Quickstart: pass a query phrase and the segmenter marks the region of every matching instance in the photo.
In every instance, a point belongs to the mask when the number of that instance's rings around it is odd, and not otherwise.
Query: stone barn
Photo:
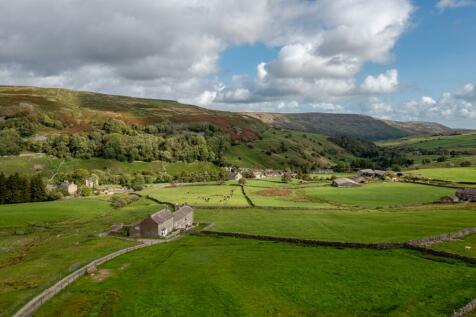
[[[476,188],[461,188],[463,189],[459,189],[456,191],[456,195],[459,199],[461,201],[476,202]]]
[[[129,229],[129,236],[133,237],[142,238],[151,238],[164,237],[174,230],[174,219],[173,214],[169,211],[165,209],[151,215],[138,223],[132,225]]]
[[[185,229],[190,227],[193,225],[194,215],[194,209],[189,206],[183,206],[173,213],[174,226],[174,230],[175,230]]]

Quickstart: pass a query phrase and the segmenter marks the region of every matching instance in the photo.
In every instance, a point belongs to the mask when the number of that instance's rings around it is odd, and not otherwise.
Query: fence
[[[444,241],[455,239],[463,238],[468,235],[476,233],[476,227],[472,227],[470,228],[466,228],[457,232],[447,233],[442,234],[409,241],[407,243],[411,245],[422,246],[428,246],[432,244]]]
[[[327,241],[304,239],[281,237],[249,234],[232,232],[223,232],[203,230],[198,234],[213,236],[232,237],[250,239],[266,241],[272,241],[306,245],[311,246],[326,246],[340,248],[350,248],[383,249],[392,249],[403,248],[405,244],[403,243],[369,243],[347,242]]]
[[[13,315],[13,317],[27,317],[32,316],[35,311],[39,308],[46,302],[66,287],[72,283],[80,277],[86,274],[88,270],[96,267],[119,256],[129,252],[149,246],[151,244],[142,244],[130,247],[115,252],[95,260],[86,265],[62,279],[52,286],[45,290],[40,294],[31,300],[29,302]]]

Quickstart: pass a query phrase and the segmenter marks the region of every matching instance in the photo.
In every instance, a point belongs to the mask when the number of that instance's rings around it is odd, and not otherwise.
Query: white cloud
[[[439,0],[436,6],[440,11],[441,12],[442,12],[446,9],[460,8],[465,7],[472,6],[476,6],[476,2],[473,0]]]
[[[373,76],[368,76],[364,81],[361,86],[361,88],[363,91],[375,93],[383,93],[392,92],[397,90],[399,84],[398,77],[398,71],[395,69],[391,69],[386,72],[375,77]]]
[[[391,59],[391,50],[402,33],[406,30],[413,7],[409,0],[245,0],[241,1],[223,0],[198,1],[192,0],[137,0],[132,3],[126,0],[101,0],[93,2],[52,0],[23,0],[14,2],[0,2],[0,11],[3,17],[0,21],[0,80],[2,84],[21,84],[46,85],[185,100],[196,100],[204,105],[218,101],[253,102],[284,99],[311,102],[329,101],[355,92],[354,77],[366,62],[386,63]],[[215,90],[219,80],[213,77],[219,69],[218,62],[223,51],[230,46],[257,42],[276,47],[280,52],[275,60],[265,61],[257,66],[257,79],[247,81],[247,86],[229,86],[230,92]]]

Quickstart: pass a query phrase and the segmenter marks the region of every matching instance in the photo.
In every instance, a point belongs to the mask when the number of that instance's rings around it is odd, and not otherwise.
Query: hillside
[[[63,89],[49,89],[29,87],[14,87],[2,86],[0,90],[0,141],[9,139],[8,146],[0,151],[0,155],[11,155],[26,151],[41,152],[61,158],[87,159],[94,157],[124,161],[139,161],[190,162],[199,161],[212,162],[218,165],[235,165],[245,167],[254,167],[283,169],[287,167],[302,168],[330,167],[341,161],[351,161],[353,156],[327,139],[325,135],[309,133],[301,133],[280,129],[276,129],[255,118],[238,113],[211,110],[167,100],[158,100],[109,95]],[[16,130],[18,134],[12,132],[12,128]]]
[[[428,122],[401,122],[380,120],[369,116],[354,114],[311,113],[295,113],[291,114],[277,113],[245,113],[250,117],[258,119],[265,123],[278,127],[286,129],[318,133],[331,136],[346,135],[372,140],[378,140],[393,139],[418,134],[432,134],[447,133],[452,130],[440,124]]]
[[[433,122],[411,121],[406,122],[400,121],[384,120],[384,122],[391,126],[404,130],[414,135],[422,135],[441,134],[443,135],[450,134],[456,131],[448,127],[438,123]]]
[[[128,124],[149,125],[167,120],[179,124],[184,123],[207,122],[219,127],[234,139],[249,140],[256,139],[258,130],[265,128],[260,121],[235,113],[210,110],[196,106],[182,104],[175,101],[137,98],[71,90],[67,89],[58,89],[27,87],[0,86],[0,117],[10,117],[23,112],[35,115],[47,115],[50,119],[61,121],[65,128],[62,132],[69,133],[88,131],[112,118],[119,119]]]
[[[272,113],[238,113],[212,110],[168,100],[146,99],[61,89],[26,87],[0,86],[0,140],[4,146],[0,150],[0,155],[16,155],[23,152],[40,152],[62,159],[83,159],[98,158],[132,162],[137,161],[160,161],[169,163],[182,162],[208,162],[216,165],[300,170],[304,171],[335,166],[369,167],[376,163],[383,168],[398,164],[408,165],[408,161],[402,156],[387,150],[381,151],[372,144],[352,139],[380,140],[400,138],[425,131],[446,130],[443,126],[431,123],[390,123],[363,115],[315,113],[280,114]],[[355,163],[357,157],[366,159]]]

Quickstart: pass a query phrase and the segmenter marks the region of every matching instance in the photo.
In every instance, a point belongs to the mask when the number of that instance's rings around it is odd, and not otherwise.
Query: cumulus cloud
[[[473,0],[439,0],[436,6],[440,11],[441,12],[442,12],[447,9],[458,8],[473,6],[476,6],[476,2]]]
[[[286,98],[293,101],[299,93],[302,100],[317,102],[355,92],[354,77],[366,62],[383,63],[391,61],[391,50],[402,33],[406,30],[413,7],[409,0],[318,0],[314,1],[296,0],[211,0],[206,2],[189,0],[137,0],[132,3],[126,0],[100,0],[93,3],[76,0],[67,1],[59,0],[22,0],[14,2],[0,2],[0,81],[5,84],[27,84],[61,86],[110,92],[197,101],[205,105],[215,102],[255,102]],[[213,77],[219,69],[218,62],[223,51],[230,46],[259,42],[277,48],[279,52],[275,60],[265,61],[257,66],[257,76],[245,86],[232,86],[222,91],[215,90],[220,81]]]
[[[442,122],[457,127],[476,128],[476,91],[474,84],[469,83],[458,91],[452,93],[448,92],[443,93],[439,98],[435,98],[428,96],[423,96],[418,99],[400,103],[393,103],[387,102],[376,97],[371,97],[367,102],[363,103],[361,110],[366,113],[380,118],[416,121],[433,121]]]
[[[362,90],[367,92],[380,93],[392,92],[397,90],[399,84],[398,77],[398,71],[395,69],[391,69],[386,72],[375,77],[370,75],[364,81],[361,86]]]

